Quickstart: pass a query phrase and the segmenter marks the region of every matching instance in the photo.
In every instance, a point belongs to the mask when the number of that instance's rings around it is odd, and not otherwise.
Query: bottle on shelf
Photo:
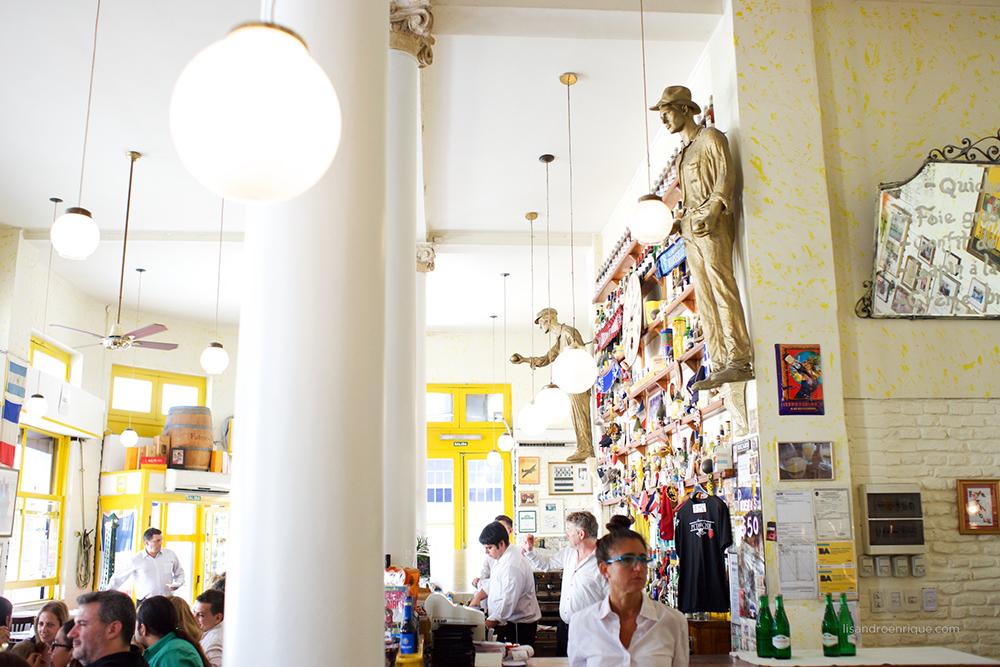
[[[760,605],[756,627],[756,649],[758,657],[769,658],[773,656],[772,634],[773,630],[773,620],[770,612],[768,596],[763,594],[760,598]]]
[[[824,656],[831,657],[836,657],[840,655],[839,646],[839,624],[837,616],[834,610],[831,593],[826,593],[826,605],[824,615],[821,626],[821,636]]]
[[[791,647],[791,637],[789,621],[783,606],[783,598],[780,594],[775,597],[775,612],[772,627],[773,628],[772,635],[773,657],[777,659],[790,659],[792,654]]]
[[[413,596],[407,596],[404,603],[404,610],[403,623],[401,627],[400,638],[400,653],[407,654],[412,654],[416,653],[417,647],[417,620],[415,615],[414,600]]]
[[[856,641],[854,633],[854,622],[849,609],[845,593],[840,593],[840,612],[838,620],[838,634],[839,654],[843,657],[856,656]]]

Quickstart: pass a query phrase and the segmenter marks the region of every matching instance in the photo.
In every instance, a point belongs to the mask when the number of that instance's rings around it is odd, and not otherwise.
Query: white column
[[[244,254],[245,288],[241,312],[237,389],[225,664],[230,665],[382,665],[384,608],[381,523],[370,518],[382,514],[385,212],[385,129],[388,7],[381,2],[286,0],[276,6],[276,21],[298,32],[336,87],[343,113],[343,133],[337,157],[327,174],[309,192],[285,204],[249,207]]]
[[[416,530],[417,404],[416,388],[417,280],[416,257],[417,230],[419,115],[419,64],[415,56],[405,51],[393,49],[389,50],[386,193],[386,330],[385,399],[384,544],[393,565],[411,567],[415,565]]]

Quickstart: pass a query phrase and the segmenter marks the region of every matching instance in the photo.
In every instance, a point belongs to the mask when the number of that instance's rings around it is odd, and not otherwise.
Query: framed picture
[[[911,255],[906,258],[903,274],[901,281],[903,285],[912,290],[915,286],[920,262],[916,257]]]
[[[12,537],[15,509],[15,502],[18,488],[19,470],[8,468],[0,468],[0,537]]]
[[[969,288],[965,300],[968,306],[981,313],[985,312],[987,297],[987,286],[978,278],[972,277],[970,281]]]
[[[878,267],[890,276],[896,276],[899,268],[901,249],[900,245],[891,241],[887,241],[880,257]]]
[[[961,271],[961,258],[952,251],[948,251],[944,257],[943,266],[944,271],[951,275],[956,277],[960,275]]]
[[[911,219],[910,213],[900,208],[896,202],[889,205],[889,222],[887,234],[888,238],[899,244],[903,244],[906,239]]]
[[[928,295],[933,285],[934,279],[933,280],[934,272],[923,267],[919,269],[916,284],[915,291],[923,295]]]
[[[518,533],[524,534],[537,532],[537,514],[536,510],[520,510],[518,513],[518,525],[517,527]]]
[[[892,312],[898,314],[914,314],[914,308],[911,293],[901,285],[898,285],[893,295],[891,306]]]
[[[560,534],[565,533],[563,503],[562,499],[549,499],[542,502],[539,532],[545,534]]]
[[[831,442],[783,442],[778,444],[779,470],[779,480],[784,481],[805,479],[826,480],[834,480],[833,446]]]
[[[537,491],[521,491],[519,494],[519,506],[537,506]]]
[[[803,345],[775,344],[778,373],[778,406],[780,415],[796,415],[803,414],[824,415],[822,359],[819,345],[801,344]]]
[[[540,481],[539,457],[522,457],[518,459],[518,483],[527,485],[534,484],[538,484]]]
[[[589,494],[593,492],[591,479],[586,463],[558,462],[549,462],[549,490],[551,495]]]
[[[932,264],[936,249],[935,243],[924,236],[918,236],[917,247],[918,255],[921,259],[929,264]]]
[[[875,292],[878,299],[887,303],[889,294],[895,289],[895,282],[887,278],[886,277],[883,272],[879,272],[876,279]]]
[[[960,534],[1000,534],[1000,517],[998,517],[998,495],[1000,495],[1000,480],[994,479],[958,479],[957,483],[958,495],[959,529]]]

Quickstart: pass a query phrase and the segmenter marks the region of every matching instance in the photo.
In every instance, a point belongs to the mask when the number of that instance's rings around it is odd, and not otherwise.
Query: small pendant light
[[[210,375],[218,375],[225,371],[229,363],[229,357],[219,340],[218,329],[220,296],[221,288],[221,271],[225,199],[223,199],[220,217],[220,229],[219,252],[217,283],[217,296],[215,326],[215,342],[211,342],[200,355],[200,364],[205,372]]]

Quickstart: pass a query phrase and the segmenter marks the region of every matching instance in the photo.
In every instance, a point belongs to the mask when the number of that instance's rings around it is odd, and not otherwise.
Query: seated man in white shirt
[[[537,623],[541,615],[536,596],[534,575],[531,567],[518,548],[511,548],[509,535],[505,527],[497,521],[487,525],[482,532],[479,539],[489,557],[495,560],[489,581],[488,610],[485,623],[488,628],[494,628],[498,641],[534,646]]]
[[[482,571],[480,576],[472,580],[472,586],[479,588],[468,606],[475,607],[482,606],[482,602],[487,598],[489,587],[489,580],[492,567],[495,562],[492,558],[487,557],[484,562]],[[500,523],[506,528],[508,535],[512,535],[513,531],[513,527],[512,518],[502,514],[495,517],[495,521]]]
[[[195,598],[193,609],[195,619],[199,627],[204,633],[200,643],[212,667],[222,667],[224,605],[224,593],[218,590],[208,589]]]
[[[114,590],[120,588],[130,577],[134,577],[136,599],[139,603],[146,598],[157,595],[171,597],[175,591],[185,583],[185,575],[178,558],[173,551],[162,548],[163,538],[162,532],[156,528],[148,528],[143,535],[144,549],[140,551],[116,566],[113,574],[105,590]]]
[[[566,657],[570,622],[575,613],[603,599],[608,595],[608,582],[601,573],[595,554],[597,539],[598,525],[595,517],[588,511],[576,511],[566,517],[566,535],[569,545],[557,552],[534,548],[534,535],[527,536],[523,554],[536,570],[543,571],[563,570],[559,605],[560,621],[557,628],[556,641],[556,657]]]

